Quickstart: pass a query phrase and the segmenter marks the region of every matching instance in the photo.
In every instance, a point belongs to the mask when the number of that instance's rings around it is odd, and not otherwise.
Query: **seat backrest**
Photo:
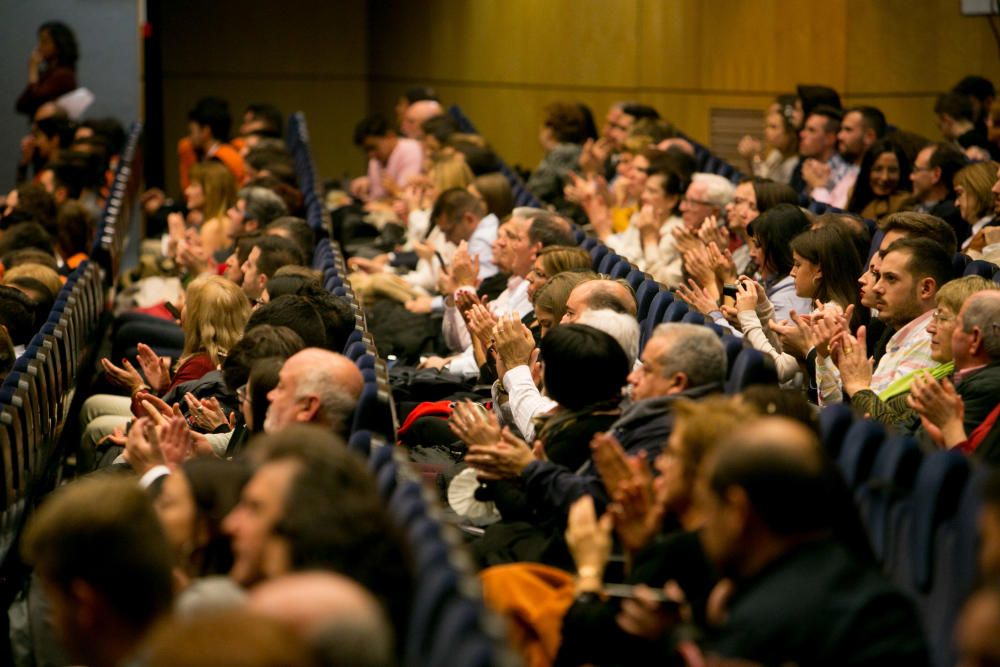
[[[685,315],[687,314],[689,309],[688,304],[678,299],[674,299],[672,303],[667,308],[661,321],[664,322],[680,322]]]
[[[610,249],[604,244],[597,242],[590,250],[592,261],[592,267],[594,271],[598,271],[605,257],[610,253]]]
[[[754,384],[772,384],[777,383],[777,371],[771,358],[757,350],[750,348],[744,348],[738,355],[734,364],[729,374],[729,378],[726,385],[726,392],[732,394],[737,393]]]
[[[613,268],[619,261],[621,258],[613,251],[609,251],[601,260],[597,272],[603,274],[609,274]]]
[[[965,268],[963,275],[966,276],[977,275],[989,280],[991,279],[998,268],[996,264],[983,260],[973,260]]]
[[[659,291],[660,287],[656,281],[649,279],[645,279],[636,290],[637,318],[640,322],[646,317],[653,299]]]
[[[961,492],[970,475],[969,458],[960,452],[951,450],[936,452],[925,458],[918,471],[913,493],[913,529],[911,533],[910,555],[913,560],[913,584],[917,590],[926,592],[932,583],[935,533],[940,523],[954,515],[961,497]]]
[[[673,294],[666,290],[656,294],[652,300],[645,318],[641,323],[640,332],[640,346],[643,348],[651,336],[656,326],[662,322],[667,309],[674,300]]]
[[[851,425],[847,432],[838,452],[828,449],[831,456],[835,456],[844,478],[850,489],[856,489],[868,479],[879,448],[886,436],[886,429],[881,423],[864,420],[858,420]]]
[[[705,325],[706,319],[702,313],[689,310],[681,319],[681,323],[689,323],[699,325]]]
[[[835,459],[843,441],[854,419],[853,411],[849,405],[841,403],[825,407],[820,414],[819,418],[821,442],[830,457]]]

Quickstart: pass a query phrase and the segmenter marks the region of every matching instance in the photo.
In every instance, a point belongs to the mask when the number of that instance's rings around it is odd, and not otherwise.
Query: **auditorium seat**
[[[827,449],[830,456],[836,459],[848,487],[853,491],[857,489],[868,480],[876,455],[886,436],[886,428],[879,423],[865,420],[857,420],[851,425],[842,441],[839,451]]]
[[[651,337],[653,331],[656,327],[663,319],[667,309],[672,303],[674,299],[672,292],[665,290],[656,294],[652,300],[645,319],[640,324],[640,350]]]
[[[601,260],[597,270],[598,273],[608,275],[612,269],[622,258],[613,251],[609,251]]]
[[[841,444],[854,420],[854,414],[849,404],[840,403],[829,406],[822,410],[819,417],[821,442],[826,452],[832,459],[836,459],[836,453],[841,449]]]
[[[688,313],[689,308],[687,303],[678,299],[674,299],[672,303],[667,308],[663,315],[662,322],[680,322],[684,316]]]
[[[983,260],[973,260],[967,264],[962,274],[964,276],[970,276],[974,275],[982,277],[988,280],[991,280],[1000,267],[990,262]]]
[[[892,530],[890,515],[897,503],[911,492],[924,455],[915,440],[908,436],[894,436],[883,442],[875,458],[869,478],[858,494],[859,511],[866,526],[874,555],[880,562],[885,560],[889,551],[888,544]]]
[[[726,392],[730,394],[738,393],[747,387],[756,384],[777,384],[777,373],[773,362],[770,358],[759,351],[751,348],[744,348],[738,355],[729,374],[729,378],[726,384]]]
[[[641,322],[646,318],[653,300],[661,288],[658,282],[651,279],[646,279],[636,289],[637,319]]]

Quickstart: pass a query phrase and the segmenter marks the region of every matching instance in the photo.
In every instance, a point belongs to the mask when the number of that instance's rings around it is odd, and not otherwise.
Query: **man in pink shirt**
[[[365,150],[369,158],[367,176],[355,178],[351,184],[352,195],[364,200],[376,200],[395,195],[407,182],[410,178],[419,174],[422,166],[423,153],[420,141],[399,137],[385,117],[380,114],[374,114],[367,117],[356,126],[354,133],[354,143]]]

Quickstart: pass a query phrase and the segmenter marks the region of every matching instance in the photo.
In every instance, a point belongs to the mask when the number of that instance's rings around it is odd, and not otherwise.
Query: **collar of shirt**
[[[933,311],[929,310],[904,326],[891,337],[887,345],[887,351],[895,351],[907,345],[911,336],[923,334],[931,319]]]
[[[983,217],[978,220],[972,225],[971,229],[970,238],[976,234],[993,221],[994,215],[990,214]]]
[[[953,376],[953,383],[957,384],[976,372],[986,367],[989,364],[982,364],[977,366],[958,370],[956,370]]]

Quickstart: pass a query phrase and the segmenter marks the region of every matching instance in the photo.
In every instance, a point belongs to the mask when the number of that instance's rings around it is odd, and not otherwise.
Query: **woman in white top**
[[[961,244],[961,252],[981,253],[986,241],[984,229],[998,224],[995,218],[995,204],[996,196],[992,190],[997,180],[999,164],[991,161],[970,164],[956,173],[953,182],[957,196],[956,204],[963,218],[971,227],[970,237]]]
[[[638,267],[669,287],[674,287],[681,283],[683,276],[682,258],[671,232],[685,224],[677,214],[686,186],[675,172],[665,169],[659,169],[648,174],[640,198],[640,209],[625,232],[608,237],[606,244],[613,250],[630,261]]]

